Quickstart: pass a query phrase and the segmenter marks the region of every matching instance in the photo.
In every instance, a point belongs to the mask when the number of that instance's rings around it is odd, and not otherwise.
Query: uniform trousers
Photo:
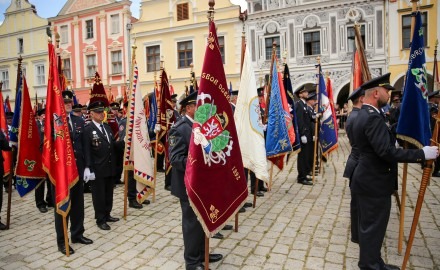
[[[52,194],[50,181],[46,178],[43,183],[40,184],[35,190],[35,200],[37,208],[49,206],[53,206],[54,205],[53,198]],[[44,199],[45,187],[45,185],[47,189],[46,198],[46,202]]]
[[[71,239],[77,239],[81,237],[85,231],[84,226],[84,204],[83,181],[81,178],[70,190],[71,207],[68,216],[66,217],[67,221],[70,220],[70,227]],[[54,207],[55,222],[55,226],[57,241],[58,246],[64,246],[64,236],[62,216],[56,212],[56,207]],[[52,197],[55,198],[55,188],[52,184]]]
[[[298,176],[298,181],[308,180],[307,179],[307,175],[311,170],[311,165],[309,165],[310,161],[309,156],[313,154],[313,149],[314,148],[310,149],[311,144],[309,142],[305,144],[301,143],[301,150],[298,154],[297,162]]]
[[[114,179],[111,175],[107,177],[96,177],[96,179],[91,181],[92,193],[93,207],[94,205],[96,223],[101,224],[105,223],[107,218],[109,217],[112,209],[113,201]]]
[[[204,254],[204,243],[205,235],[203,229],[187,199],[180,199],[180,203],[182,212],[182,228],[184,244],[184,255],[186,270],[191,270],[193,269],[202,263]]]
[[[128,186],[127,195],[128,201],[136,200],[137,191],[136,188],[136,181],[134,178],[134,174],[133,170],[128,170],[127,175]]]
[[[351,241],[355,242],[359,242],[359,231],[358,212],[357,200],[356,196],[357,196],[355,193],[351,192],[350,210],[351,228]]]
[[[379,270],[384,268],[384,262],[381,257],[381,249],[390,215],[391,203],[391,196],[373,197],[357,194],[356,193],[357,207],[358,205],[359,228],[359,241],[360,253],[358,265],[361,270]]]

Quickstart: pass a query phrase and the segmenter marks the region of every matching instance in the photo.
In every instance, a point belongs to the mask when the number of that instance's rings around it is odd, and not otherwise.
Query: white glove
[[[430,160],[435,159],[438,155],[438,147],[436,146],[426,146],[422,148],[423,151],[425,156],[425,160]]]
[[[90,170],[89,168],[85,168],[84,172],[83,177],[84,182],[86,183],[90,180],[90,176],[91,176]]]
[[[94,172],[90,174],[89,180],[92,181],[96,179],[95,173]]]
[[[301,136],[301,142],[304,144],[308,143],[307,142],[307,137],[305,136]]]
[[[395,144],[395,148],[401,148],[397,140],[396,140]]]
[[[160,124],[156,124],[154,130],[155,133],[158,133],[159,132],[161,128],[160,129]]]
[[[263,127],[263,131],[266,131],[267,129],[267,124],[264,124]]]
[[[316,136],[313,136],[313,140],[314,142],[316,138],[314,137]]]

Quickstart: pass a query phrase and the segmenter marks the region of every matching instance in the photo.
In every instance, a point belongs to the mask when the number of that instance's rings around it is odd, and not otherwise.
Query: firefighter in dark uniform
[[[85,163],[84,180],[91,180],[92,196],[96,222],[98,227],[103,230],[110,230],[111,228],[106,222],[115,222],[120,219],[110,216],[113,204],[113,193],[116,157],[115,156],[115,148],[123,148],[123,142],[116,142],[109,124],[103,123],[104,115],[104,103],[101,101],[95,101],[89,105],[91,122],[85,128],[84,136],[85,136],[84,150],[85,154]],[[96,179],[90,178],[93,172]]]
[[[46,178],[35,190],[35,199],[36,205],[40,212],[43,213],[49,212],[48,211],[47,207],[53,207],[54,203],[53,201],[51,187],[50,182],[48,178]],[[38,120],[37,121],[37,127],[39,131],[40,139],[40,151],[42,151],[43,144],[44,140],[44,126],[45,112],[45,108],[44,108],[37,111]],[[47,190],[46,196],[46,200],[44,195],[45,191],[45,185]]]
[[[431,132],[433,132],[436,121],[435,117],[437,116],[438,112],[438,106],[440,95],[439,96],[440,91],[436,90],[428,94],[428,104],[430,112],[430,122]],[[434,177],[440,177],[440,157],[438,157],[435,161],[435,162],[432,175]]]
[[[62,94],[67,117],[68,124],[78,172],[79,178],[78,182],[70,189],[70,194],[71,206],[68,217],[70,220],[70,228],[72,243],[79,243],[88,245],[94,242],[90,239],[84,237],[85,228],[84,227],[84,198],[83,175],[85,167],[84,166],[84,153],[83,149],[84,139],[84,120],[80,117],[76,116],[72,114],[73,93],[70,91],[63,91]],[[57,213],[55,208],[54,212],[55,218],[55,226],[58,249],[61,253],[66,254],[66,251],[64,239],[63,225],[62,216]],[[55,199],[55,187],[52,185],[52,195]],[[74,254],[74,251],[69,245],[70,254]]]
[[[306,99],[308,96],[309,89],[302,87],[294,93],[300,98],[297,102],[295,107],[301,143],[301,150],[298,155],[297,161],[297,165],[298,175],[297,182],[304,185],[312,185],[311,179],[307,176],[310,171],[309,160],[309,156],[313,151],[312,116],[311,116],[307,106]]]
[[[177,100],[177,94],[173,94],[172,96],[171,94],[171,99],[173,107],[173,112],[175,119],[176,123],[181,117],[180,113],[176,110]],[[173,171],[167,168],[166,172],[165,173],[165,183],[164,189],[170,191],[171,187],[171,181],[172,175],[171,177],[172,172]]]
[[[11,151],[11,149],[9,146],[8,142],[4,133],[2,132],[0,132],[0,151]],[[0,177],[3,177],[4,173],[4,166],[3,164],[4,160],[2,155],[0,155]],[[0,215],[1,213],[2,206],[3,200],[3,188],[0,184]],[[0,217],[0,230],[4,230],[7,228],[5,224],[1,223],[1,214]]]
[[[355,194],[358,208],[359,228],[359,242],[360,252],[358,265],[362,270],[367,269],[400,269],[396,266],[386,264],[381,257],[381,249],[390,215],[391,203],[391,196],[397,188],[397,179],[398,173],[397,168],[398,162],[422,162],[429,159],[435,159],[438,155],[438,146],[426,146],[421,149],[402,149],[395,146],[396,140],[386,123],[380,108],[387,104],[389,97],[388,90],[395,89],[389,83],[390,72],[362,84],[361,88],[365,90],[364,103],[353,125],[353,143],[358,147],[360,155],[358,163],[352,175],[351,191]]]
[[[353,104],[353,108],[347,119],[346,124],[346,131],[351,147],[351,151],[346,163],[345,169],[342,177],[349,178],[349,187],[351,187],[352,178],[353,172],[357,165],[360,155],[359,150],[357,146],[354,142],[353,133],[353,124],[356,120],[356,118],[361,108],[363,103],[363,99],[365,92],[362,88],[357,88],[348,98],[348,100],[351,100]],[[355,194],[351,193],[350,209],[351,231],[351,241],[355,243],[359,243],[358,230],[358,214]]]
[[[318,146],[317,151],[314,155],[315,145],[315,133],[316,121],[319,121],[318,116],[317,118],[318,115],[315,110],[315,106],[317,102],[317,95],[315,90],[308,92],[308,96],[306,100],[307,105],[311,123],[311,128],[312,140],[307,142],[309,145],[307,149],[308,149],[309,153],[307,154],[308,158],[308,162],[307,163],[309,167],[308,170],[308,177],[312,177],[313,163],[315,157],[318,153],[319,148]],[[319,169],[319,160],[317,157],[315,166]],[[318,122],[318,126],[319,128],[319,124]]]
[[[179,121],[174,124],[169,133],[170,159],[172,167],[171,194],[179,198],[182,212],[182,229],[184,244],[184,255],[186,270],[203,270],[204,250],[204,241],[205,235],[202,227],[189,203],[184,180],[186,165],[192,130],[193,120],[196,108],[197,92],[193,92],[180,102],[185,114]],[[209,261],[214,262],[221,260],[224,257],[220,254],[210,254]]]

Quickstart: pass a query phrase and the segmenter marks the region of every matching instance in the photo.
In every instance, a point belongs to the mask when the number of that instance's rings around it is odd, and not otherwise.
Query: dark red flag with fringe
[[[211,236],[220,230],[237,212],[243,204],[248,195],[248,192],[237,134],[232,110],[229,100],[229,94],[216,31],[215,23],[211,21],[209,27],[209,32],[201,78],[194,121],[190,143],[185,176],[185,183],[191,206],[198,217],[206,235]]]

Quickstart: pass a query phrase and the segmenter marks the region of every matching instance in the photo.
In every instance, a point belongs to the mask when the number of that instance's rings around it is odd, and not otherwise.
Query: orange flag
[[[55,201],[57,213],[66,217],[70,209],[70,188],[75,185],[79,178],[67,120],[62,95],[62,90],[60,87],[60,79],[57,67],[57,59],[55,53],[55,49],[53,44],[48,43],[49,57],[49,70],[46,106],[46,119],[44,129],[44,141],[42,158],[43,162],[43,167],[55,187]]]

